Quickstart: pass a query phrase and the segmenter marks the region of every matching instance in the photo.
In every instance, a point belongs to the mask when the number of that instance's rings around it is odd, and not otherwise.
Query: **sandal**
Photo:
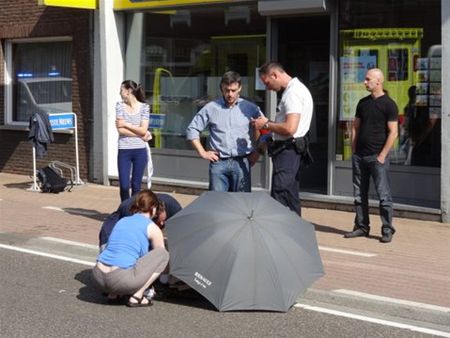
[[[126,305],[129,307],[145,307],[152,306],[153,304],[153,302],[144,297],[144,296],[140,298],[134,296],[130,296],[130,298],[132,298],[136,300],[137,301],[136,303],[128,301]],[[145,303],[143,303],[144,298],[146,300],[148,301]]]

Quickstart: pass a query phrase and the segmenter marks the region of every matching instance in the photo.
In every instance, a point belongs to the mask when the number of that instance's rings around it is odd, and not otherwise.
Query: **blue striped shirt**
[[[143,103],[140,104],[140,112],[133,114],[128,113],[125,108],[126,104],[122,101],[118,101],[116,105],[116,118],[121,118],[135,126],[140,126],[142,120],[149,120],[150,112],[149,104]],[[137,149],[146,147],[146,142],[137,136],[129,136],[119,135],[118,148],[121,149]]]
[[[252,131],[250,125],[251,118],[258,118],[262,113],[257,105],[240,97],[233,107],[226,106],[224,99],[220,98],[207,104],[196,114],[186,130],[188,140],[200,139],[200,133],[205,129],[209,131],[209,145],[210,149],[218,152],[220,158],[225,158],[239,156],[244,156],[252,152],[254,148],[252,138],[250,134]]]

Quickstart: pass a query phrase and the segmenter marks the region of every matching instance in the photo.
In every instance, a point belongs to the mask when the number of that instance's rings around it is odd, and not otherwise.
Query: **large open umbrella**
[[[313,225],[304,220],[264,192],[243,193],[211,192],[204,193],[184,209],[166,222],[170,260],[170,273],[185,282],[211,302],[219,311],[242,310],[254,310],[287,311],[295,303],[298,296],[317,279],[323,275],[323,268],[318,248]]]

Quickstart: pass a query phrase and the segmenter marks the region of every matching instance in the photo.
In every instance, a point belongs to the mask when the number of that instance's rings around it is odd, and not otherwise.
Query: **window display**
[[[18,124],[22,123],[27,124],[30,117],[34,112],[40,111],[48,113],[72,112],[72,80],[71,75],[72,45],[71,41],[63,41],[35,42],[27,40],[22,41],[16,40],[7,42],[6,48],[11,51],[12,59],[6,59],[7,66],[10,70],[12,86],[6,89],[12,91],[11,102],[6,103],[12,107],[10,120],[14,123]]]
[[[152,146],[156,148],[182,149],[191,150],[191,145],[186,140],[186,128],[193,117],[206,103],[220,95],[219,82],[224,71],[233,70],[241,74],[242,82],[241,96],[254,102],[264,109],[264,90],[257,90],[256,85],[255,70],[265,59],[265,20],[256,15],[256,7],[244,6],[237,6],[226,9],[222,8],[205,8],[162,13],[145,13],[144,18],[144,27],[142,33],[143,48],[140,65],[127,60],[127,68],[139,68],[141,78],[151,110],[152,131],[154,135]],[[202,142],[207,137],[207,133],[203,133]]]
[[[363,83],[365,72],[372,67],[380,68],[385,76],[384,87],[386,92],[397,104],[399,111],[399,136],[390,155],[390,163],[401,165],[440,166],[440,149],[440,112],[441,100],[440,36],[439,1],[416,1],[413,8],[410,1],[406,0],[396,2],[382,1],[375,4],[369,1],[344,0],[340,2],[339,41],[340,46],[339,69],[339,105],[336,160],[351,160],[351,124],[354,117],[357,103],[363,97],[368,95]],[[418,151],[428,156],[417,155]]]

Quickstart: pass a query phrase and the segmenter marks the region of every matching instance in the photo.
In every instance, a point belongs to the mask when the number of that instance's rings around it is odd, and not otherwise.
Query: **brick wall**
[[[92,117],[92,83],[91,64],[93,59],[91,49],[92,11],[66,8],[39,6],[37,0],[20,0],[10,1],[0,0],[0,39],[2,48],[0,50],[0,166],[0,172],[29,175],[33,175],[32,156],[32,145],[27,141],[28,131],[7,129],[4,125],[5,118],[4,103],[4,45],[6,39],[39,37],[72,36],[72,101],[73,111],[77,114],[80,176],[85,181],[89,176],[89,164]],[[38,168],[44,166],[49,162],[56,160],[75,165],[75,139],[73,134],[67,134],[55,133],[55,142],[48,146],[48,153],[43,159],[39,159],[37,163]]]

